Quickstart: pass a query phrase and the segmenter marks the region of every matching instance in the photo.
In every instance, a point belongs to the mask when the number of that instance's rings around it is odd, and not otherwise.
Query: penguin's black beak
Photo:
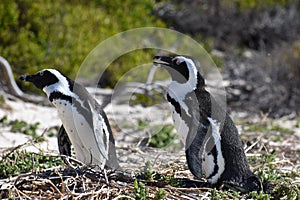
[[[23,75],[19,77],[19,80],[23,81],[32,82],[35,80],[35,75]]]
[[[156,65],[161,65],[170,66],[172,64],[173,58],[168,56],[156,56],[152,59],[154,59],[154,62],[152,62]]]
[[[23,75],[19,77],[19,80],[24,81],[28,81],[26,80],[27,76],[25,75]]]

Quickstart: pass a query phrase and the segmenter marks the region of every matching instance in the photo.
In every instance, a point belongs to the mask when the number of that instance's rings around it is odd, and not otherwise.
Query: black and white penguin
[[[101,167],[105,166],[111,169],[120,169],[116,155],[115,144],[110,125],[106,115],[97,102],[88,92],[84,87],[70,79],[55,69],[44,69],[33,75],[25,75],[20,77],[20,80],[31,82],[38,88],[43,90],[47,95],[49,99],[56,108],[63,125],[61,128],[60,132],[66,132],[74,148],[76,158],[83,163],[88,164],[97,165]],[[67,144],[66,154],[70,154],[70,150]]]
[[[208,182],[217,187],[223,186],[240,191],[259,191],[262,189],[261,182],[257,176],[251,171],[244,151],[242,142],[237,129],[229,115],[226,112],[216,101],[213,97],[205,88],[205,81],[192,59],[184,56],[177,56],[173,57],[163,56],[156,56],[154,63],[162,66],[171,74],[172,81],[167,91],[167,101],[171,104],[173,121],[176,130],[185,139],[186,151],[186,157],[189,168],[193,175],[200,179],[204,174]]]

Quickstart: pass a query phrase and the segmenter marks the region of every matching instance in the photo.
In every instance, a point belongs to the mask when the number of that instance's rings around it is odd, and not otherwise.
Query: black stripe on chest
[[[167,97],[168,103],[169,101],[174,108],[175,110],[175,112],[179,114],[181,119],[189,126],[191,124],[192,120],[191,117],[193,116],[189,116],[186,112],[187,111],[183,109],[178,101],[177,101],[168,94],[167,93]],[[190,109],[189,106],[188,109]]]
[[[168,94],[167,95],[167,100],[172,104],[175,109],[175,110],[182,118],[181,112],[181,108],[179,102],[178,102]]]
[[[88,123],[93,130],[93,120],[90,106],[89,105],[87,100],[84,100],[83,103],[83,107],[82,104],[77,99],[70,96],[64,94],[60,92],[52,92],[49,97],[49,99],[52,103],[55,100],[64,100],[68,102],[76,108],[77,112],[81,114],[85,119]]]
[[[72,103],[72,97],[61,93],[62,92],[52,92],[49,97],[49,100],[52,102],[57,99],[64,100],[70,103],[71,105]]]
[[[214,146],[212,150],[210,150],[212,151],[208,153],[208,155],[212,155],[213,157],[214,166],[212,167],[214,167],[213,172],[206,178],[208,179],[212,178],[214,176],[218,173],[219,167],[217,161],[218,152],[217,151],[216,146]]]

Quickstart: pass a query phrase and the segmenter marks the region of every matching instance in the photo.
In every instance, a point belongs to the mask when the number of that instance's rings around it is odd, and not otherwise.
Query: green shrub
[[[173,125],[164,125],[157,134],[153,135],[151,138],[149,146],[153,147],[162,148],[168,146],[168,145],[172,144],[173,141],[178,138],[178,135],[174,132],[173,131]],[[173,145],[175,145],[174,143]]]
[[[82,1],[72,1],[64,0],[60,1],[44,0],[2,0],[0,4],[0,48],[1,56],[7,59],[12,66],[16,76],[28,73],[33,73],[44,68],[57,68],[69,76],[74,77],[84,59],[94,47],[102,41],[115,34],[133,28],[150,26],[161,27],[165,26],[163,22],[156,18],[151,13],[155,3],[153,0],[121,0],[112,1],[104,0]],[[121,59],[120,62],[114,63],[116,67],[129,70],[137,62],[142,59],[139,53],[130,57]],[[123,74],[124,70],[117,70],[111,72],[112,80],[115,80]],[[152,58],[148,52],[144,52],[146,58]],[[32,85],[24,83],[23,87],[32,87]]]

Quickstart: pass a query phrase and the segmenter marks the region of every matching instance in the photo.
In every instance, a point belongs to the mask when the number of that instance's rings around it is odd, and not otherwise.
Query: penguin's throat
[[[62,85],[60,83],[56,83],[48,86],[45,86],[43,89],[43,90],[47,95],[49,99],[51,95],[51,94],[55,93],[59,93],[65,96],[68,96],[74,98],[78,98],[78,96],[70,90],[68,86]]]

